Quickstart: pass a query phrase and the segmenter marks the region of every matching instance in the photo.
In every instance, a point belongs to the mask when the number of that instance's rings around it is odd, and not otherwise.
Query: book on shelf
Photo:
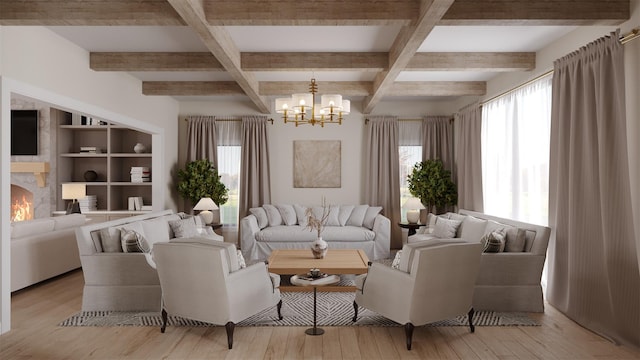
[[[131,177],[131,182],[138,183],[146,182],[150,182],[151,181],[151,177],[149,167],[131,167],[130,173]]]
[[[141,197],[129,197],[128,200],[128,210],[131,211],[138,211],[143,210],[144,205],[143,204],[143,198]]]

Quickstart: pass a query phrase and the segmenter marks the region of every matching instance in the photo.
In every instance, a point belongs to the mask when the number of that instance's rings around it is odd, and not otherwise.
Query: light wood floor
[[[233,351],[227,349],[224,327],[201,328],[169,327],[164,335],[155,327],[58,327],[57,324],[80,310],[83,280],[82,272],[76,271],[56,279],[13,294],[12,330],[0,337],[0,359],[257,359],[448,359],[640,359],[640,353],[625,347],[617,346],[577,325],[548,305],[545,314],[532,314],[543,325],[539,327],[477,327],[474,334],[469,333],[466,327],[415,328],[412,352],[406,350],[403,328],[367,327],[326,327],[324,336],[305,336],[303,327],[236,327]]]

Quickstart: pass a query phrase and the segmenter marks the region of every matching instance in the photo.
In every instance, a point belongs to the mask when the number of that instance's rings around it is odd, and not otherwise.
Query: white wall
[[[80,112],[99,118],[106,119],[146,131],[153,132],[154,155],[157,150],[161,156],[155,156],[153,161],[154,181],[158,180],[164,186],[154,186],[154,199],[161,199],[161,204],[154,203],[154,208],[175,207],[175,202],[167,195],[169,190],[166,179],[171,165],[177,162],[177,137],[163,135],[177,133],[178,103],[169,97],[149,97],[142,95],[140,81],[124,73],[95,72],[89,69],[89,53],[43,27],[14,27],[0,26],[0,82],[1,98],[0,106],[1,128],[0,165],[1,169],[0,182],[0,239],[0,333],[10,330],[10,257],[9,202],[8,197],[10,180],[9,176],[10,160],[9,138],[10,128],[10,99],[13,94],[20,94],[49,103],[63,109]]]
[[[331,204],[363,204],[364,162],[364,120],[366,116],[361,113],[362,103],[352,102],[351,113],[341,125],[327,124],[323,129],[319,126],[302,125],[296,128],[294,124],[284,124],[279,114],[271,114],[270,117],[274,119],[274,125],[268,125],[268,135],[271,172],[271,194],[273,203],[286,203],[319,204],[323,195]],[[340,188],[293,188],[293,140],[340,140],[342,149],[341,168],[342,175]],[[425,115],[453,114],[455,108],[450,101],[434,101],[430,102],[410,101],[402,101],[390,102],[386,101],[377,106],[373,114],[397,115],[401,118],[418,119]],[[209,102],[180,102],[180,117],[196,115],[238,116],[242,115],[259,114],[251,102],[227,101],[213,101]],[[186,123],[180,120],[180,152],[179,163],[184,164],[186,148]]]

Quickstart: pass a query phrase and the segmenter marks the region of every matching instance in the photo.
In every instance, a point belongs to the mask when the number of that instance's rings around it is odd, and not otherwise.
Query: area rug
[[[400,326],[400,325],[372,311],[359,307],[358,322],[352,323],[354,293],[340,292],[317,292],[317,320],[318,326]],[[237,324],[237,326],[309,326],[313,324],[313,293],[291,292],[283,292],[282,297],[283,304],[282,309],[283,320],[278,320],[277,311],[275,307],[263,311]],[[102,311],[86,311],[74,315],[60,323],[59,326],[161,326],[162,322],[160,312],[124,312]],[[474,317],[474,325],[479,326],[540,326],[537,322],[523,313],[506,313],[486,311],[478,311]],[[208,327],[216,325],[169,315],[168,320],[168,326]],[[424,326],[468,326],[468,320],[466,314],[455,318],[437,322]]]

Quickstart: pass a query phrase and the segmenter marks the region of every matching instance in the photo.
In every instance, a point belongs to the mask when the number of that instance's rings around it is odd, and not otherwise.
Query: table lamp
[[[200,211],[199,215],[202,217],[203,221],[207,224],[212,224],[214,216],[211,210],[216,210],[219,208],[212,199],[208,197],[205,198],[201,198],[198,202],[193,209]]]
[[[425,208],[418,198],[413,197],[407,199],[403,206],[403,208],[407,210],[406,215],[408,222],[414,224],[418,223],[420,216],[420,210]]]
[[[79,183],[62,183],[62,200],[72,200],[68,205],[66,212],[66,214],[77,213],[81,213],[79,204],[78,199],[86,197],[86,185]]]

